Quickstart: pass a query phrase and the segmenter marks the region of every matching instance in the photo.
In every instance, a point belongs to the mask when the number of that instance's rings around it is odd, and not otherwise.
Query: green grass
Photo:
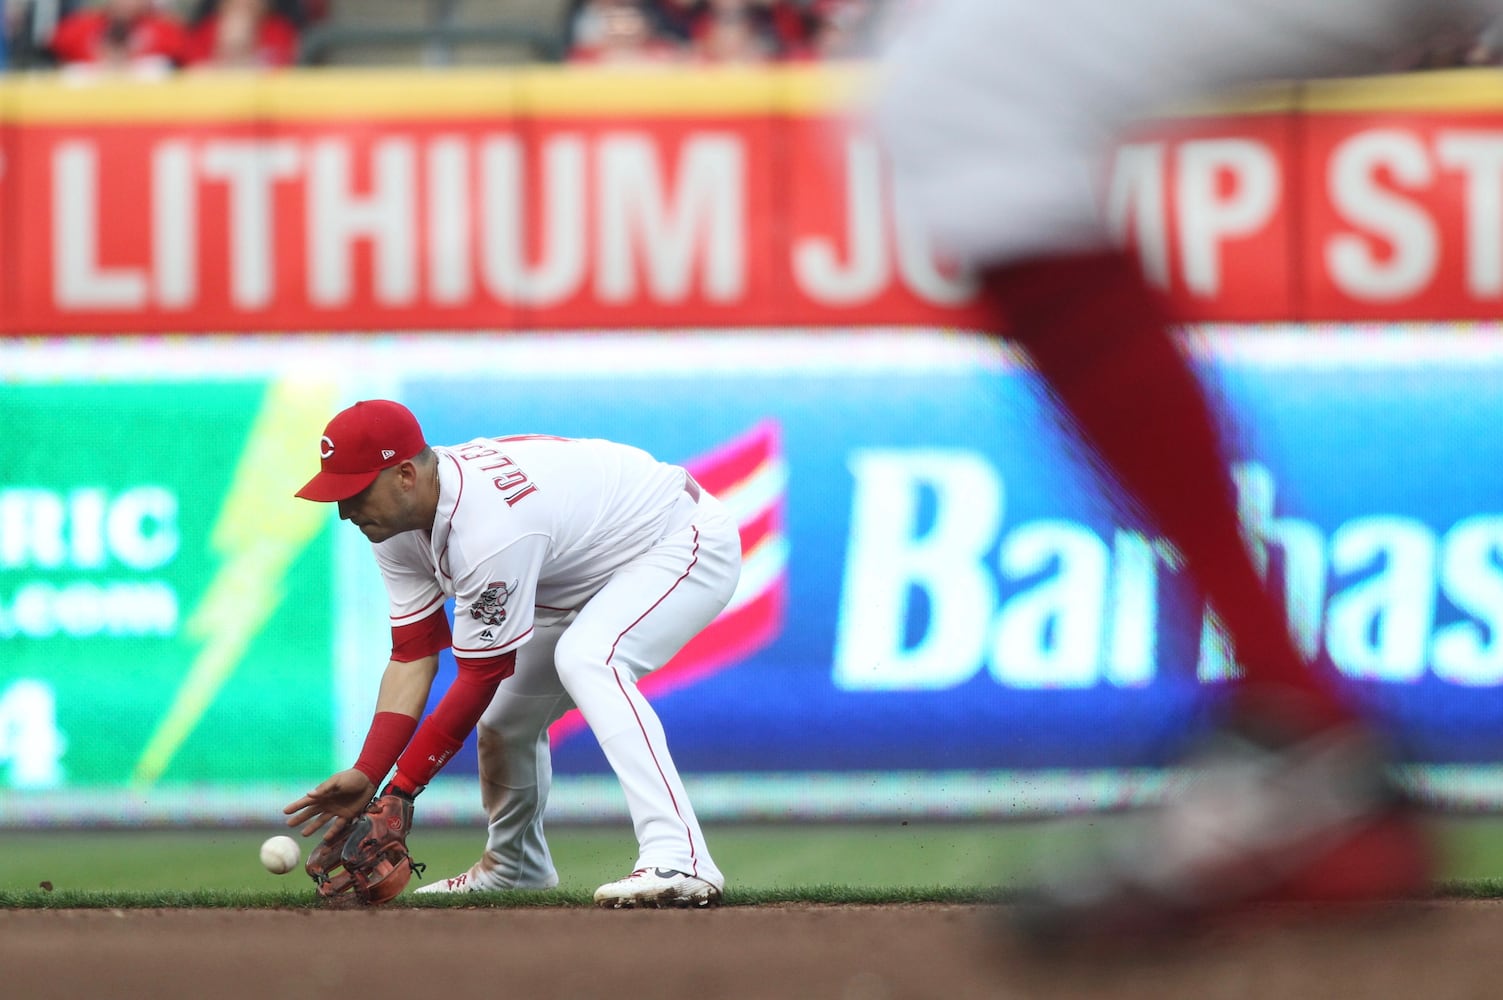
[[[30,890],[19,892],[0,892],[0,909],[105,909],[184,908],[242,909],[254,908],[315,909],[323,906],[310,889],[258,891],[199,890],[190,892],[126,891],[99,892]],[[730,890],[723,903],[728,906],[753,906],[785,903],[859,905],[887,905],[929,903],[972,904],[996,901],[1000,895],[994,890],[944,888],[889,890],[854,890],[844,886],[810,886],[788,890]],[[545,892],[505,892],[452,896],[424,896],[407,893],[387,905],[407,909],[514,909],[544,907],[592,907],[592,890],[553,890]]]
[[[734,887],[761,890],[783,890],[813,884],[839,885],[862,890],[904,889],[919,886],[979,887],[991,885],[1012,865],[1038,850],[1038,829],[1030,825],[890,825],[725,826],[706,830],[714,856]],[[300,871],[287,876],[269,875],[258,863],[260,841],[282,830],[272,829],[0,833],[0,893],[34,889],[45,880],[56,890],[168,892],[219,891],[278,891],[307,884]],[[586,891],[627,873],[635,860],[635,845],[628,824],[608,827],[559,827],[548,832],[563,890]],[[409,839],[413,857],[427,865],[427,878],[449,877],[468,868],[483,849],[482,829],[419,829]]]
[[[790,901],[881,903],[923,901],[972,902],[995,898],[1036,879],[1046,866],[1067,862],[1113,821],[1099,817],[1043,823],[733,825],[708,828],[707,839],[728,879],[727,905]],[[275,906],[313,906],[312,884],[298,871],[285,877],[267,874],[258,863],[258,844],[279,829],[79,832],[75,831],[0,832],[0,907]],[[487,895],[482,905],[584,905],[597,884],[625,875],[635,858],[630,829],[622,827],[558,827],[549,834],[562,885],[552,892]],[[1503,896],[1503,817],[1439,819],[1435,825],[1446,859],[1442,894],[1483,899]],[[482,829],[417,829],[410,842],[414,857],[428,865],[427,878],[442,878],[465,870],[480,853]],[[477,900],[403,896],[400,904],[413,906],[477,905]]]

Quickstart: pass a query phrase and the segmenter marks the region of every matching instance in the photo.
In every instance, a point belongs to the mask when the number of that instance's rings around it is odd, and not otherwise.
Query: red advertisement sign
[[[975,325],[974,286],[908,223],[875,144],[818,69],[753,74],[601,76],[570,70],[436,76],[391,72],[342,88],[337,74],[205,82],[191,79],[93,89],[36,80],[0,83],[0,334],[115,332]],[[1277,105],[1151,122],[1124,138],[1106,162],[1101,204],[1107,221],[1190,319],[1238,322],[1490,318],[1503,298],[1503,105],[1465,95],[1452,77],[1434,102],[1395,104],[1391,84],[1325,101],[1317,84]]]

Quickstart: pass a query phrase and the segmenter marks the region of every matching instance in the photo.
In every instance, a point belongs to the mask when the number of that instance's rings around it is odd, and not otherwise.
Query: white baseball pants
[[[639,847],[636,866],[682,870],[723,888],[724,878],[709,854],[700,826],[670,754],[660,720],[635,683],[667,662],[686,642],[708,625],[730,600],[740,576],[741,551],[738,527],[716,498],[703,492],[698,503],[681,498],[662,541],[622,569],[567,623],[539,628],[519,651],[515,674],[504,681],[479,723],[477,739],[482,800],[489,817],[489,833],[481,868],[492,883],[515,888],[549,888],[558,881],[542,826],[552,777],[548,727],[572,707],[578,707],[622,786]]]
[[[1421,42],[1434,22],[1498,13],[1500,0],[1048,0],[928,0],[891,26],[872,121],[893,162],[899,199],[941,247],[974,264],[1005,264],[1036,257],[1103,249],[1108,243],[1098,206],[1104,157],[1114,137],[1132,120],[1246,81],[1384,70],[1396,54]]]

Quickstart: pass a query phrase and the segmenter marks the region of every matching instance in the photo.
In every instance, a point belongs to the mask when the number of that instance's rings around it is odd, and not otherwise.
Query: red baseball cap
[[[297,497],[320,502],[334,502],[354,496],[371,484],[382,471],[414,457],[427,446],[415,416],[404,406],[392,400],[362,400],[335,415],[325,428],[320,444],[321,471],[296,493]]]

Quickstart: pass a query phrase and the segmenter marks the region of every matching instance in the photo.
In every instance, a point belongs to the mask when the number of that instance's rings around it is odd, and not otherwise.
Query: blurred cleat
[[[1184,782],[1167,792],[1165,802],[1134,829],[1112,839],[1100,863],[1050,881],[1021,897],[1012,913],[1015,925],[1028,941],[1040,946],[1173,935],[1271,903],[1369,905],[1414,898],[1431,889],[1437,863],[1419,818],[1388,780],[1387,759],[1369,733],[1352,725],[1326,729],[1292,742],[1273,740],[1249,726],[1224,729],[1190,762]]]

